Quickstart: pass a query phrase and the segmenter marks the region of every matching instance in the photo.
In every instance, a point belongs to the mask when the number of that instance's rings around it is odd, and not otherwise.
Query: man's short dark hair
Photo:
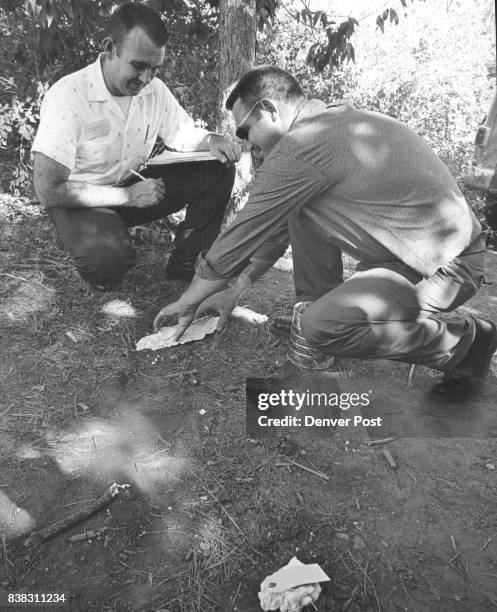
[[[142,28],[154,44],[158,47],[162,47],[166,44],[168,37],[168,32],[163,22],[159,13],[150,7],[142,3],[136,2],[125,2],[118,7],[111,16],[109,20],[104,34],[104,38],[108,37],[112,39],[117,47],[121,45],[127,35],[133,28],[138,27]]]
[[[245,73],[239,80],[228,97],[226,103],[226,108],[231,111],[237,99],[240,99],[247,108],[251,107],[259,101],[265,98],[270,98],[285,101],[295,100],[306,96],[298,82],[289,72],[275,66],[269,65],[262,65],[253,68]]]

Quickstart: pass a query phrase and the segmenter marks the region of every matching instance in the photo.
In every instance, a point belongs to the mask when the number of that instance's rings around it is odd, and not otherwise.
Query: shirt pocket
[[[80,142],[78,148],[76,163],[79,171],[85,170],[98,171],[104,171],[109,164],[109,158],[111,142],[112,142],[110,138],[106,137],[103,139],[94,139]]]
[[[157,140],[157,136],[156,134],[152,134],[148,136],[148,137],[141,148],[140,152],[146,160],[151,154],[153,150]]]
[[[150,156],[154,147],[156,141],[156,137],[154,135],[150,135],[146,140],[139,143],[137,143],[136,147],[132,150],[131,157],[135,164],[144,164]]]

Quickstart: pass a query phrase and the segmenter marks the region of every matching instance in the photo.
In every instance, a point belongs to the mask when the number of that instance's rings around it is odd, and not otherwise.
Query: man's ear
[[[279,112],[278,108],[273,100],[269,99],[263,99],[261,102],[261,108],[267,112],[269,112],[272,116],[273,117],[279,113]]]
[[[116,47],[114,42],[111,38],[107,37],[102,41],[102,48],[104,53],[109,59],[113,58],[116,51]]]

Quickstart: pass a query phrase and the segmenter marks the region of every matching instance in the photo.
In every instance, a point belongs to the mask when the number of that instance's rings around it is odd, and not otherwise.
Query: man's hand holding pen
[[[146,178],[134,170],[130,171],[141,180],[127,187],[126,189],[129,195],[129,205],[141,208],[158,205],[164,196],[165,194],[165,186],[162,179],[158,179]]]

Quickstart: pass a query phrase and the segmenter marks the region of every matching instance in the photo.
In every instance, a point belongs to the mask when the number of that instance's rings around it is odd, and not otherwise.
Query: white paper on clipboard
[[[164,150],[161,154],[151,158],[147,161],[147,165],[162,165],[178,163],[186,163],[198,161],[203,161],[216,160],[217,158],[209,151],[200,151],[180,152]]]

